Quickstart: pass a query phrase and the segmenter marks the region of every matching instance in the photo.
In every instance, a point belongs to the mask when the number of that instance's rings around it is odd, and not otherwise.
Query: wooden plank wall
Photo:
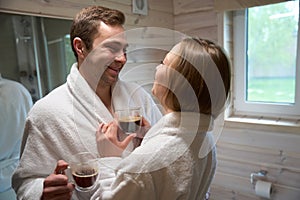
[[[273,200],[300,200],[300,131],[299,126],[295,128],[291,128],[287,126],[267,126],[256,124],[246,124],[227,122],[217,143],[218,155],[218,164],[216,174],[211,187],[211,195],[210,199],[215,200],[257,200],[262,199],[256,195],[250,180],[250,173],[262,170],[268,170],[268,180],[274,183],[275,192],[272,197]],[[232,35],[232,17],[231,13],[226,13],[223,19],[214,9],[214,0],[174,0],[174,26],[176,30],[183,32],[188,35],[207,38],[222,44],[224,39],[224,48],[231,54],[233,46]],[[219,20],[224,20],[224,24]]]
[[[272,199],[277,200],[287,199],[292,200],[298,200],[300,196],[300,139],[299,130],[288,131],[288,127],[285,131],[276,131],[275,127],[271,130],[262,130],[263,128],[256,124],[250,126],[246,124],[243,127],[232,125],[226,125],[217,144],[218,152],[218,168],[212,187],[213,199],[260,199],[255,194],[252,186],[250,182],[250,173],[262,170],[268,170],[267,179],[274,183],[275,192]]]
[[[214,0],[174,0],[174,28],[179,31],[190,36],[196,36],[212,40],[216,42],[218,41],[218,36],[217,32],[218,28],[217,23],[217,14],[214,10]]]
[[[158,0],[149,0],[149,6],[148,16],[144,16],[138,15],[132,13],[132,0],[88,0],[84,1],[80,0],[63,0],[65,1],[55,0],[0,0],[0,11],[5,12],[10,12],[34,15],[39,15],[52,17],[59,18],[72,19],[77,12],[81,9],[87,6],[92,5],[99,5],[111,8],[119,9],[126,15],[127,19],[126,25],[129,27],[152,26],[158,26],[168,28],[173,28],[173,4],[171,0],[160,1]]]

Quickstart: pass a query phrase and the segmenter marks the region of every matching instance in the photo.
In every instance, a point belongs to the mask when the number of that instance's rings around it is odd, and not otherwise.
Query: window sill
[[[274,131],[278,132],[299,133],[300,131],[300,119],[291,119],[271,118],[257,117],[245,116],[233,115],[235,116],[230,116],[226,118],[225,119],[225,128],[244,128],[258,130]]]

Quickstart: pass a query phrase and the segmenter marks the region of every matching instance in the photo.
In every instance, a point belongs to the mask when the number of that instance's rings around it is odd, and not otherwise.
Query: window
[[[240,11],[235,11],[233,16],[234,24],[233,32],[234,48],[234,70],[235,76],[234,81],[234,110],[235,114],[275,117],[277,116],[290,117],[300,116],[300,53],[296,53],[300,50],[299,33],[299,0],[256,7]]]

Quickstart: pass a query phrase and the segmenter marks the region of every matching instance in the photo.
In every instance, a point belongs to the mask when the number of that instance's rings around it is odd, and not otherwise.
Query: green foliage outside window
[[[295,84],[297,41],[298,25],[299,1],[291,1],[293,2],[288,2],[252,8],[248,9],[248,21],[247,28],[248,32],[247,39],[247,99],[249,101],[278,102],[287,103],[294,103],[295,95]]]

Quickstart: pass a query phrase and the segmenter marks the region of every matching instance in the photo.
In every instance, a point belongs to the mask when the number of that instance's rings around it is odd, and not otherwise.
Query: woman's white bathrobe
[[[57,161],[62,159],[68,162],[71,155],[75,154],[79,152],[87,151],[97,154],[97,147],[95,134],[100,122],[110,122],[114,118],[78,71],[77,64],[74,64],[65,84],[59,87],[40,100],[34,105],[27,118],[22,146],[22,154],[19,165],[13,176],[12,183],[19,199],[26,199],[31,200],[40,199],[42,192],[44,179],[54,171]],[[115,109],[125,108],[129,106],[141,106],[143,109],[143,113],[146,119],[153,123],[159,120],[161,114],[148,93],[136,85],[119,81],[114,87],[113,105]]]
[[[136,200],[134,199],[153,200],[157,199],[166,200],[173,200],[177,199],[190,200],[203,200],[215,173],[216,163],[214,142],[211,133],[212,124],[211,117],[206,115],[200,115],[196,113],[170,113],[166,115],[148,131],[140,147],[136,148],[129,156],[123,159],[115,169],[116,173],[116,178],[110,186],[102,180],[99,181],[100,186],[98,190],[91,199]]]

